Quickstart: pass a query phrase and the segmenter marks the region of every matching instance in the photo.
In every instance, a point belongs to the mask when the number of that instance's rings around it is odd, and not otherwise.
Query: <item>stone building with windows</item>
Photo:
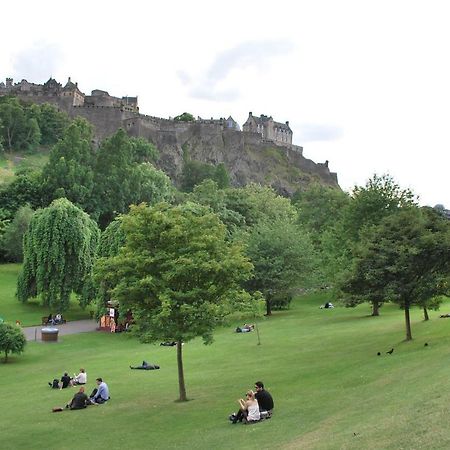
[[[289,121],[282,123],[274,121],[271,116],[261,115],[260,117],[254,116],[250,111],[247,121],[243,124],[243,131],[260,133],[264,140],[271,141],[279,144],[286,145],[292,144],[292,131],[289,126]]]

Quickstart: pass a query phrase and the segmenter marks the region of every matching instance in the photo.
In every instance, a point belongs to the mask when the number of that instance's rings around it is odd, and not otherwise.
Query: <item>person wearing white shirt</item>
[[[87,382],[87,375],[84,368],[80,368],[80,373],[77,375],[74,374],[73,380],[72,381],[72,385],[85,385]]]

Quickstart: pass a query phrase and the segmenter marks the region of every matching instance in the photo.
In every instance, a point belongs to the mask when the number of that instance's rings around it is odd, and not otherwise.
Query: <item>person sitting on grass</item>
[[[131,366],[130,364],[130,369],[145,370],[153,370],[161,368],[157,365],[151,364],[149,364],[144,360],[140,366]]]
[[[66,405],[66,408],[70,408],[72,410],[83,409],[87,407],[90,403],[89,399],[85,393],[85,389],[82,385],[79,390],[74,396],[70,402]]]
[[[260,420],[260,413],[258,403],[253,392],[254,391],[248,391],[245,399],[239,399],[238,401],[240,408],[238,412],[232,419],[232,423],[243,422],[249,424],[254,423]]]
[[[80,368],[79,370],[80,370],[79,374],[77,375],[74,374],[74,376],[72,380],[72,386],[77,385],[85,385],[87,382],[87,375],[84,368]]]
[[[96,381],[98,388],[94,389],[90,396],[90,402],[93,404],[102,404],[109,400],[110,396],[109,395],[109,389],[106,383],[104,382],[103,382],[102,378],[97,378]]]
[[[71,384],[71,379],[67,372],[65,372],[61,378],[60,389],[64,389],[70,386]]]
[[[258,380],[255,384],[255,391],[256,389],[255,397],[258,402],[260,411],[265,412],[264,416],[271,417],[272,413],[273,413],[274,403],[273,399],[270,393],[264,389],[264,383]]]

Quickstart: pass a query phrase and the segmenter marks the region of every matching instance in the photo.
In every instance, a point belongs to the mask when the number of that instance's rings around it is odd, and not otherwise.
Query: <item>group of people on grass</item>
[[[76,410],[85,408],[90,405],[97,405],[102,404],[106,402],[110,399],[109,392],[109,388],[107,384],[101,378],[97,378],[96,381],[97,387],[92,392],[88,398],[87,394],[85,392],[85,386],[81,385],[78,391],[69,402],[65,405],[65,409]],[[55,407],[52,412],[63,411],[64,408]]]
[[[89,397],[85,392],[85,386],[87,383],[87,374],[84,368],[80,368],[78,374],[74,374],[71,378],[66,371],[60,380],[56,379],[48,383],[53,389],[63,389],[74,386],[80,386],[79,390],[69,402],[64,407],[68,409],[82,409],[91,404],[96,404],[96,405],[104,403],[109,400],[109,388],[102,378],[97,378],[96,381],[97,387],[93,389],[93,390]],[[64,408],[54,408],[53,411],[62,411]]]
[[[110,399],[109,392],[109,387],[100,377],[96,379],[97,389],[96,387],[89,396],[89,398],[85,392],[85,387],[81,386],[78,392],[74,396],[69,403],[66,404],[65,408],[73,410],[83,409],[90,405],[97,405],[102,404],[106,402]]]
[[[87,374],[84,368],[80,368],[78,375],[76,374],[72,377],[68,376],[68,372],[64,372],[64,373],[60,380],[55,379],[47,384],[54,389],[64,389],[70,386],[83,385],[87,384]]]
[[[264,383],[258,380],[255,384],[254,390],[249,390],[246,394],[246,399],[242,398],[238,400],[239,406],[238,412],[230,415],[229,419],[234,424],[241,422],[249,424],[258,422],[264,418],[269,418],[272,416],[274,405],[273,399],[270,393],[264,389]]]

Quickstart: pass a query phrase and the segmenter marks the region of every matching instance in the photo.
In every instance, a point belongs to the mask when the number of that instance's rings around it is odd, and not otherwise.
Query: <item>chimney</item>
[[[252,116],[252,112],[249,112],[249,117],[251,117]]]
[[[6,87],[11,87],[13,83],[13,78],[6,78]]]
[[[289,121],[286,121],[286,124],[289,128]]]

